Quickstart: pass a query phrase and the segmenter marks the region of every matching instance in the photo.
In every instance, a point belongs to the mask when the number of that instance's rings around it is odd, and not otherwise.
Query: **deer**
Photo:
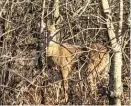
[[[47,57],[51,57],[51,59],[54,63],[56,66],[60,67],[60,69],[62,76],[63,80],[62,85],[63,85],[64,93],[65,102],[69,101],[68,100],[68,94],[67,92],[69,87],[68,84],[68,78],[69,74],[73,71],[74,65],[78,60],[78,57],[81,56],[82,52],[82,51],[81,47],[77,45],[73,45],[66,43],[60,44],[56,42],[56,37],[54,36],[54,32],[52,30],[57,30],[53,27],[50,31],[50,36],[53,37],[51,41],[50,40],[48,46],[46,50],[47,54]],[[88,77],[90,83],[91,91],[93,92],[95,88],[96,84],[95,79],[96,79],[96,75],[101,75],[103,73],[108,73],[108,67],[107,69],[109,62],[109,53],[107,52],[107,48],[101,44],[97,43],[93,43],[92,45],[91,43],[90,49],[91,49],[89,53],[89,60],[87,60],[87,64],[86,68],[89,74]]]

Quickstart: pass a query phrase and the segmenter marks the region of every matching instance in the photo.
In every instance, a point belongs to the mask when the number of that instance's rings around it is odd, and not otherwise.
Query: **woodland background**
[[[48,32],[45,28],[42,33],[40,27],[44,0],[0,0],[0,104],[8,105],[23,104],[63,104],[62,99],[63,94],[61,84],[61,77],[59,72],[46,69],[46,61],[45,63],[46,56],[44,55],[46,46],[45,42],[48,37]],[[60,30],[61,35],[60,42],[63,43],[68,43],[81,46],[83,47],[95,42],[100,43],[108,47],[109,51],[111,49],[106,26],[102,11],[100,0],[60,0],[60,22],[57,26]],[[123,105],[129,105],[130,103],[130,54],[130,24],[129,19],[130,9],[130,4],[129,0],[123,0],[123,15],[122,38],[122,43],[123,63],[122,72],[123,92],[121,100]],[[90,96],[90,92],[88,90],[88,84],[85,79],[82,82],[84,86],[85,91],[81,91],[79,87],[78,73],[74,72],[70,77],[70,91],[69,89],[70,99],[69,104],[108,104],[108,96],[102,93],[104,89],[108,89],[108,85],[104,88],[100,87],[98,95],[94,98]],[[119,19],[119,0],[109,0],[110,10],[111,8],[111,14],[116,35],[119,29],[118,25]],[[43,17],[45,23],[48,20],[53,20],[53,16],[52,5],[53,0],[45,0],[45,10],[44,19]],[[38,57],[38,51],[41,51],[42,57],[41,61],[43,66],[39,66]],[[56,99],[58,99],[60,103],[56,103]],[[38,48],[40,43],[41,50]]]

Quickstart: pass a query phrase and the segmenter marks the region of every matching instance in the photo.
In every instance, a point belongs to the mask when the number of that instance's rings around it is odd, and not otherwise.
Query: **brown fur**
[[[61,46],[58,44],[50,44],[48,48],[47,49],[47,55],[50,56],[51,56],[52,61],[58,66],[61,68],[61,71],[63,79],[63,86],[65,94],[65,98],[66,102],[68,100],[68,96],[67,92],[68,88],[68,76],[69,74],[72,70],[73,65],[77,60],[76,56],[77,57],[80,56],[80,55],[82,51],[79,46],[71,45],[67,44],[63,44],[63,46]],[[109,62],[109,53],[108,55],[107,50],[103,45],[96,43],[94,44],[92,44],[90,48],[96,50],[91,50],[89,54],[90,54],[90,58],[88,62],[87,61],[88,66],[87,64],[88,73],[91,74],[88,76],[89,78],[91,89],[93,93],[94,87],[95,85],[96,87],[96,82],[94,82],[94,79],[96,79],[96,73],[97,75],[102,74],[102,70],[103,72],[104,70],[107,66]]]
[[[88,78],[90,82],[90,86],[92,94],[94,91],[95,93],[96,87],[96,82],[98,82],[103,78],[104,78],[108,76],[109,66],[109,54],[107,50],[107,48],[100,44],[96,43],[94,44],[92,44],[90,48],[94,50],[92,50],[90,51],[89,56],[89,60],[87,66],[88,74]]]

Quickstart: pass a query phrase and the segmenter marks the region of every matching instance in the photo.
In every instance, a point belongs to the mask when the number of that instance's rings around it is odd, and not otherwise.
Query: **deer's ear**
[[[56,29],[55,25],[49,25],[47,26],[49,31],[55,31]]]

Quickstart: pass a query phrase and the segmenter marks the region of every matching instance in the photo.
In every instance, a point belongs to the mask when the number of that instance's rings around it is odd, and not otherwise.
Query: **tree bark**
[[[116,35],[114,31],[114,27],[112,21],[112,19],[110,13],[111,13],[108,2],[107,0],[101,0],[102,5],[104,13],[104,15],[106,19],[106,23],[108,31],[108,34],[110,41],[113,53],[113,55],[111,63],[110,74],[109,72],[110,76],[109,87],[110,92],[109,99],[109,105],[121,105],[121,101],[122,87],[121,77],[122,63],[122,56],[121,45],[119,44],[117,38],[116,40]]]

